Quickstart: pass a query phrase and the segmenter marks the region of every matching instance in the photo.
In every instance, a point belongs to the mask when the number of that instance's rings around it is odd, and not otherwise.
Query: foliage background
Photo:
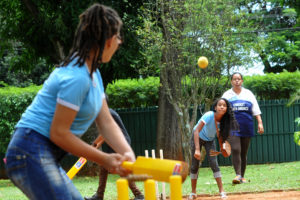
[[[134,79],[118,80],[107,86],[106,92],[108,96],[110,108],[126,108],[149,107],[158,105],[158,92],[160,83],[158,77],[151,77],[143,79]],[[6,87],[0,87],[0,153],[5,151],[9,141],[10,137],[15,125],[20,118],[22,114],[32,101],[37,92],[42,86],[37,86],[33,85],[25,88],[13,87],[2,82]],[[256,95],[258,95],[260,100],[283,99],[288,99],[300,86],[300,72],[292,73],[288,72],[284,72],[280,74],[274,74],[272,73],[264,75],[250,76],[245,76],[244,86],[252,91]],[[217,97],[221,96],[224,91],[230,88],[227,77],[223,77],[221,83],[222,87],[219,87],[217,91]],[[208,95],[207,98],[211,98]]]
[[[110,93],[113,106],[119,107],[157,105],[158,96],[159,113],[158,136],[164,136],[158,139],[166,149],[171,149],[165,144],[164,137],[170,144],[174,143],[187,147],[186,135],[181,134],[190,132],[190,126],[195,120],[195,111],[200,103],[207,105],[223,91],[231,86],[221,74],[230,74],[230,68],[234,66],[252,67],[254,61],[262,61],[266,72],[296,71],[299,67],[300,32],[299,21],[300,4],[292,0],[230,0],[226,1],[220,0],[152,0],[148,1],[134,0],[122,0],[116,1],[104,0],[100,2],[110,6],[119,12],[124,22],[123,34],[124,38],[124,43],[111,62],[102,66],[101,71],[105,86],[113,81],[118,79],[160,76],[159,83],[159,94],[156,94],[158,81],[154,81],[152,87],[140,86],[144,81],[137,80],[115,84],[121,86],[112,86],[109,91],[115,91],[122,95]],[[91,4],[100,1],[88,0],[77,1],[23,0],[1,0],[0,5],[0,79],[6,83],[23,87],[32,84],[41,84],[56,64],[60,62],[68,52],[72,42],[72,36],[78,22],[78,15]],[[288,98],[294,88],[285,85],[291,84],[298,88],[297,78],[290,77],[282,78],[280,83],[275,75],[263,84],[258,84],[260,77],[248,86],[260,99]],[[206,55],[210,61],[210,68],[204,71],[194,67],[195,61],[201,55]],[[193,113],[191,118],[188,111],[189,107],[193,107]],[[130,84],[135,87],[128,90],[125,84]],[[118,99],[122,100],[128,98],[119,104],[113,101]],[[259,56],[251,56],[252,51]],[[142,87],[146,90],[141,91]],[[269,91],[278,91],[273,93]]]
[[[11,134],[14,129],[15,124],[19,121],[21,115],[32,101],[37,92],[41,87],[33,86],[23,89],[18,88],[10,87],[3,89],[1,89],[0,96],[0,117],[1,115],[0,124],[0,153],[5,153],[8,143],[9,143]]]
[[[138,17],[139,9],[143,2],[138,0],[124,0],[114,1],[104,0],[100,2],[95,0],[65,1],[35,0],[28,1],[12,0],[0,0],[0,65],[3,70],[0,71],[0,80],[13,85],[23,86],[6,77],[14,76],[9,72],[25,74],[35,84],[41,84],[55,65],[59,64],[68,53],[73,41],[73,35],[79,20],[79,15],[89,6],[94,3],[100,3],[114,8],[120,15],[123,21],[123,30],[122,28],[123,43],[120,49],[114,56],[111,62],[102,66],[101,72],[105,85],[118,78],[127,78],[131,77],[136,78],[146,73],[140,73],[141,67],[145,72],[145,57],[141,51],[141,46],[137,40],[135,29],[141,23],[141,19]],[[157,71],[154,70],[152,75],[157,75]],[[31,84],[27,82],[25,86]]]

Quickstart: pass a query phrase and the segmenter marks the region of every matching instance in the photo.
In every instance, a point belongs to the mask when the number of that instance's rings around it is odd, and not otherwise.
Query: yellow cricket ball
[[[208,60],[205,56],[201,56],[200,58],[199,56],[198,62],[198,66],[202,69],[206,68],[208,65]]]

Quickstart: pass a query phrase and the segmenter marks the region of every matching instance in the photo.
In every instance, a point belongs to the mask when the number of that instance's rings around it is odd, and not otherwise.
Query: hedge
[[[160,81],[158,77],[151,77],[144,79],[131,79],[119,80],[115,81],[111,84],[107,84],[106,93],[108,97],[109,106],[113,108],[124,108],[145,107],[158,106],[159,87]]]
[[[300,71],[293,72],[293,73],[285,71],[279,74],[270,73],[265,75],[256,75],[249,77],[245,77],[244,82],[244,87],[248,88],[249,89],[256,95],[258,99],[262,100],[283,99],[289,99],[291,95],[297,91],[300,87]]]
[[[141,107],[158,106],[158,92],[160,83],[158,77],[151,77],[144,79],[134,79],[118,80],[107,86],[106,91],[109,98],[109,103],[110,107],[117,108],[126,108]],[[256,95],[259,100],[287,99],[300,88],[300,70],[295,72],[283,72],[279,74],[270,73],[263,75],[244,76],[244,87],[249,89]],[[223,77],[220,83],[221,83],[220,87],[216,89],[216,96],[221,96],[223,92],[231,87],[230,85],[225,85],[227,81],[227,77]],[[206,95],[211,96],[211,94],[209,93]]]
[[[109,106],[113,108],[126,108],[143,107],[158,106],[158,94],[160,83],[158,77],[150,77],[145,79],[134,79],[118,80],[107,86],[106,91],[109,101]],[[32,85],[32,86],[25,88],[8,87],[8,86],[0,88],[0,153],[4,153],[8,144],[10,137],[15,125],[28,105],[29,105],[38,91],[43,86],[36,86]],[[285,72],[278,74],[272,74],[249,76],[244,77],[244,86],[252,91],[260,100],[281,99],[287,99],[300,88],[300,71],[291,73],[289,72]],[[226,78],[225,76],[220,83],[224,83],[217,89],[217,96],[223,94],[221,93],[231,86],[224,86]]]
[[[14,127],[18,120],[20,119],[21,115],[29,104],[30,104],[33,99],[35,95],[35,93],[23,93],[25,94],[20,94],[4,96],[0,95],[0,116],[1,114],[0,123],[0,153],[4,153],[9,142],[11,133],[14,129]]]

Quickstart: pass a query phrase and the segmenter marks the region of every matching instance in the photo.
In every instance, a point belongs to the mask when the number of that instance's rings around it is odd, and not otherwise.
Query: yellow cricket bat
[[[135,175],[147,175],[152,177],[152,179],[163,182],[169,182],[169,177],[172,175],[181,175],[182,179],[182,182],[184,182],[188,174],[188,164],[185,162],[180,161],[176,160],[162,159],[147,158],[142,156],[138,156],[136,161],[135,162],[131,162],[125,161],[122,163],[122,167],[130,171]]]
[[[67,175],[70,179],[74,179],[73,178],[81,169],[86,163],[87,161],[84,157],[80,157],[77,161],[67,173]],[[104,138],[101,136],[100,136],[95,140],[94,144],[96,144],[96,148],[98,149],[104,142]]]

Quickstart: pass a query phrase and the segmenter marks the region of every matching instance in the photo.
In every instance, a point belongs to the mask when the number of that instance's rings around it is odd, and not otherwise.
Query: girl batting
[[[7,162],[6,169],[8,176],[17,187],[31,200],[52,200],[56,199],[71,200],[84,200],[81,195],[58,162],[68,152],[79,157],[84,157],[102,166],[111,172],[122,174],[127,173],[120,164],[125,160],[135,161],[135,154],[125,139],[120,129],[110,114],[105,98],[103,82],[99,69],[103,63],[109,62],[121,43],[120,32],[122,22],[116,11],[109,7],[95,3],[78,16],[80,20],[74,38],[74,43],[68,56],[61,65],[53,71],[40,90],[17,124],[16,129],[11,140],[6,153]],[[109,154],[102,152],[84,142],[80,138],[94,121],[104,139],[117,153]]]

